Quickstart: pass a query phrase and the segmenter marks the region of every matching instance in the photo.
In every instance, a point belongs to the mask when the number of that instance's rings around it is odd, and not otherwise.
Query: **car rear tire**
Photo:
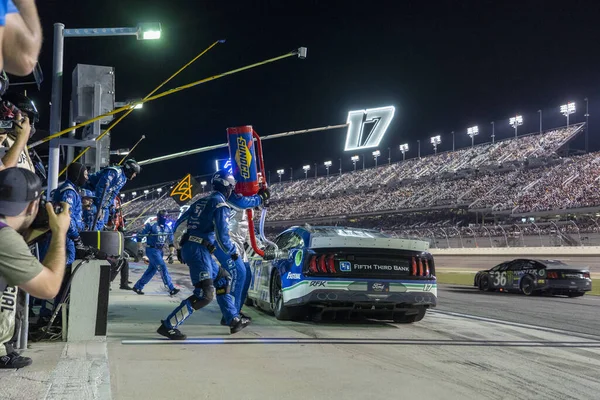
[[[580,297],[584,295],[586,293],[584,292],[570,292],[572,293],[568,293],[568,297]]]
[[[483,275],[479,280],[479,289],[482,291],[493,291],[492,287],[491,289],[491,284],[489,275],[485,274],[487,275]]]
[[[534,283],[533,279],[529,276],[526,276],[522,278],[520,285],[520,289],[523,294],[527,296],[530,296],[534,294]]]
[[[275,316],[279,320],[298,320],[306,318],[308,314],[306,307],[302,306],[289,307],[284,305],[282,291],[281,278],[279,272],[275,270],[272,277],[271,286],[271,307]]]
[[[419,307],[415,307],[416,313],[409,312],[395,313],[393,316],[393,321],[396,323],[412,323],[420,321],[423,319],[426,313],[426,308],[421,306]]]

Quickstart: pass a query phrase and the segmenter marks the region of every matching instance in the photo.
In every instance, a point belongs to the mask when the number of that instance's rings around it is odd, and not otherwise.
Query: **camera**
[[[49,216],[46,207],[47,200],[43,196],[40,200],[38,212],[34,220],[31,225],[31,228],[36,229],[40,229],[49,228]],[[54,211],[56,214],[60,214],[63,210],[60,205],[53,205]]]

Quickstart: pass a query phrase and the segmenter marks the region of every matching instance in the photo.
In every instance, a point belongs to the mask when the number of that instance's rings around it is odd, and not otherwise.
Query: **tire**
[[[486,274],[486,275],[481,276],[479,280],[479,290],[484,291],[493,291],[492,287],[491,289],[491,284],[489,275]]]
[[[531,276],[527,276],[523,277],[520,283],[520,289],[523,294],[527,296],[530,296],[534,294],[534,282]]]
[[[83,244],[96,248],[107,254],[108,256],[115,257],[120,257],[125,249],[124,238],[122,233],[118,231],[81,231],[80,236]]]
[[[302,306],[290,307],[285,306],[283,302],[281,279],[279,271],[275,270],[271,280],[271,307],[275,316],[278,320],[282,320],[286,321],[291,320],[297,320],[306,318],[308,314],[307,312],[307,308]]]
[[[421,306],[419,307],[414,307],[417,309],[417,313],[406,314],[408,313],[406,312],[394,314],[393,319],[394,323],[412,323],[420,321],[423,319],[426,313],[426,308]]]
[[[568,292],[568,297],[572,298],[575,297],[579,297],[584,296],[585,292],[570,292],[569,294]]]

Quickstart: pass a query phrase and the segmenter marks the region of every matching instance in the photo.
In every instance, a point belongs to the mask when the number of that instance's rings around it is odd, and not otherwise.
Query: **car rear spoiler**
[[[429,242],[425,241],[407,239],[389,238],[342,237],[340,236],[317,236],[311,238],[309,247],[313,249],[326,248],[371,248],[392,249],[418,251],[429,251]]]

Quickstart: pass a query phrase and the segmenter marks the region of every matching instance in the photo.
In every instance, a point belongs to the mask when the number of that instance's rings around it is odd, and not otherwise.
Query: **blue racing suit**
[[[103,216],[98,222],[98,230],[102,229],[108,220],[110,212],[110,206],[114,204],[114,200],[122,188],[127,183],[127,178],[122,167],[107,167],[89,176],[86,187],[87,188],[95,192],[95,204],[98,209],[102,210]]]
[[[167,241],[170,248],[174,246],[173,232],[169,226],[160,224],[156,222],[152,224],[147,223],[142,231],[137,235],[137,240],[141,241],[143,237],[147,237],[146,246],[146,254],[149,260],[149,265],[146,271],[133,287],[141,291],[145,285],[151,280],[158,270],[165,285],[171,291],[175,289],[172,282],[169,272],[163,258],[163,248]]]
[[[195,288],[193,295],[183,301],[162,323],[171,330],[182,324],[194,311],[204,307],[212,301],[216,289],[216,297],[226,323],[229,325],[233,319],[239,315],[233,297],[229,292],[231,281],[224,268],[220,269],[211,254],[209,247],[220,245],[229,256],[237,253],[229,237],[228,224],[230,209],[224,196],[218,192],[214,192],[207,197],[196,201],[178,220],[174,228],[176,230],[178,225],[187,220],[187,233],[189,237],[181,249],[183,261],[189,266],[191,281]]]
[[[84,226],[86,231],[98,230],[100,229],[93,229],[92,227],[97,209],[95,204],[92,204],[90,209],[83,209],[83,216]],[[97,227],[100,223],[100,221],[97,221]]]
[[[257,195],[247,197],[234,193],[226,200],[231,209],[228,225],[230,233],[230,237],[236,249],[236,253],[240,256],[234,261],[224,250],[221,246],[217,246],[214,254],[222,266],[226,268],[232,277],[232,289],[235,300],[236,310],[240,312],[246,297],[252,278],[249,264],[245,258],[244,242],[247,236],[247,218],[245,217],[246,209],[251,209],[259,206],[263,203],[261,197]]]
[[[66,202],[70,207],[70,213],[71,219],[68,231],[67,230],[66,246],[67,266],[73,263],[75,259],[75,247],[74,240],[79,239],[79,232],[84,229],[81,199],[78,189],[73,183],[67,180],[52,192],[52,202],[57,205],[61,202]]]

